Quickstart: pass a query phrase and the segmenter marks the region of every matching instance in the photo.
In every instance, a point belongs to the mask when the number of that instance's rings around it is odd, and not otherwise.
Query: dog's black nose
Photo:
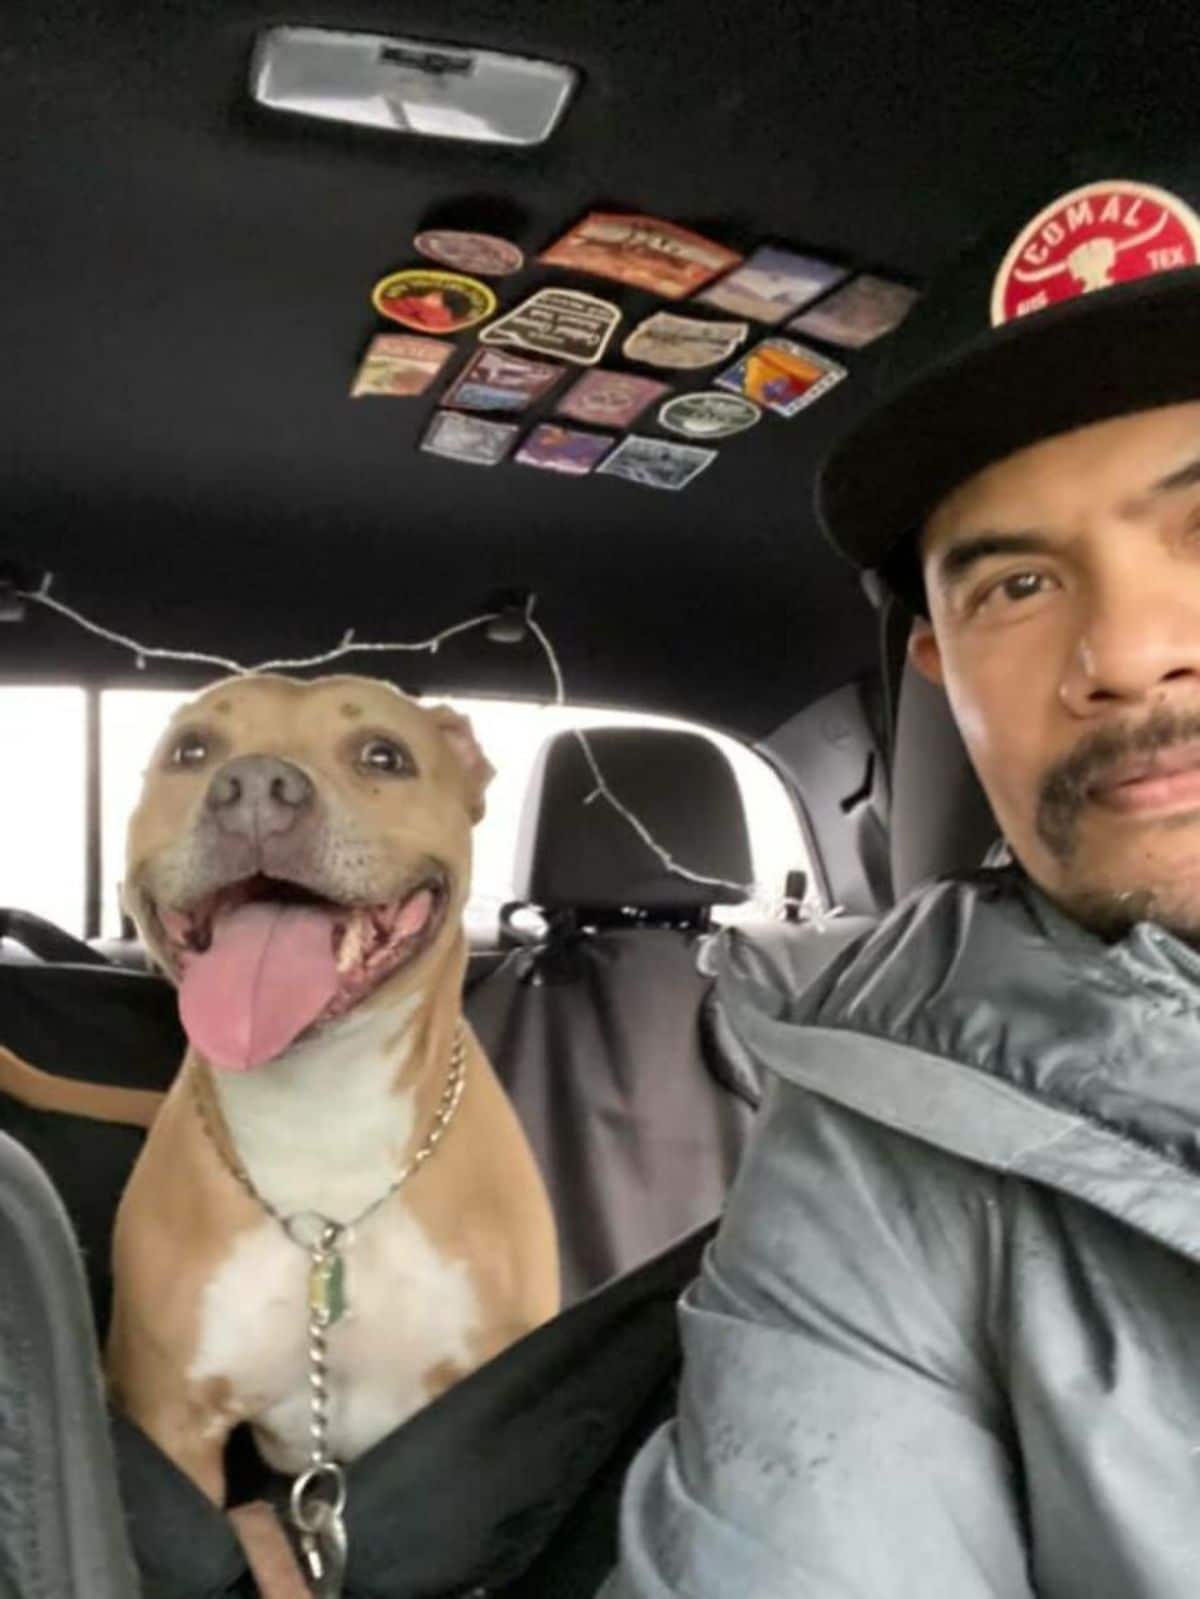
[[[311,806],[314,798],[313,784],[304,772],[290,762],[264,755],[249,755],[230,760],[213,776],[206,798],[206,805],[215,815],[223,831],[258,840],[288,831]]]

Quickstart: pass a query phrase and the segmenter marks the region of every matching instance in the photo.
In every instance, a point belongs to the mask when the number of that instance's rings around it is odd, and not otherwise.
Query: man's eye
[[[358,755],[358,764],[366,770],[374,772],[407,777],[416,777],[418,768],[409,749],[397,741],[380,737],[373,737],[362,745]]]
[[[180,736],[171,747],[168,757],[168,763],[173,766],[188,768],[194,768],[204,763],[209,753],[209,742],[199,733],[189,732]]]
[[[1037,597],[1051,586],[1053,581],[1047,573],[1033,571],[1024,571],[1011,574],[988,586],[979,597],[976,608],[999,605],[1010,607]]]

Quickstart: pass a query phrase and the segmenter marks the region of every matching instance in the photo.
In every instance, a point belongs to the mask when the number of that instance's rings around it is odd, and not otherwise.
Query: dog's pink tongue
[[[180,1014],[189,1039],[212,1066],[242,1072],[276,1057],[323,1012],[339,987],[333,947],[333,920],[331,914],[310,906],[250,903],[217,919],[208,951],[190,958],[180,986]]]

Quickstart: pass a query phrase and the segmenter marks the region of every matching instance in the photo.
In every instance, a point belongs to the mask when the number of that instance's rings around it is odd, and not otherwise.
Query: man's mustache
[[[1060,861],[1067,862],[1077,846],[1079,821],[1092,792],[1117,766],[1130,759],[1160,752],[1177,746],[1200,741],[1200,711],[1186,715],[1162,709],[1136,727],[1125,724],[1100,728],[1084,737],[1073,751],[1048,769],[1040,785],[1036,818],[1036,831],[1048,850]]]

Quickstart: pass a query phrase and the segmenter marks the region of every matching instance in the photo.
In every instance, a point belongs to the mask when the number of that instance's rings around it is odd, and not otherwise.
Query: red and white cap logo
[[[1132,181],[1096,182],[1070,192],[1049,205],[1022,230],[1007,254],[993,285],[991,319],[994,326],[1101,289],[1200,264],[1200,218],[1187,204],[1163,189]]]

